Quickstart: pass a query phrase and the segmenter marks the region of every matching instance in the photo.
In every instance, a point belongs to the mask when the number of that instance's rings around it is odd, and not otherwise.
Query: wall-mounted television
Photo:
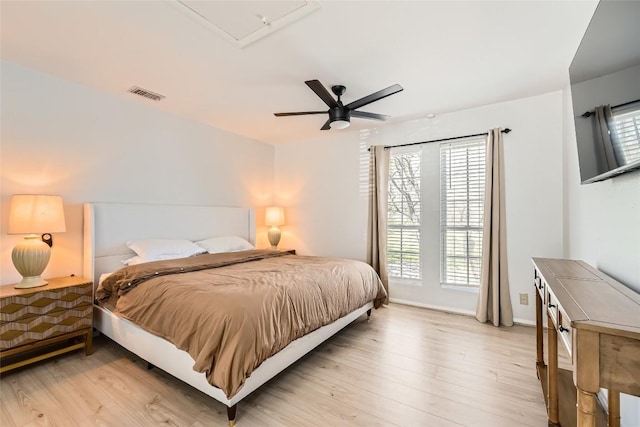
[[[581,180],[583,184],[604,180],[626,172],[640,170],[640,1],[623,1],[601,0],[596,9],[569,69],[571,89]]]

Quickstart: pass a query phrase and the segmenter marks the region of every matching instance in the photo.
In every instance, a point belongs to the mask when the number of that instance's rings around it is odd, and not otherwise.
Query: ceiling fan
[[[402,86],[396,84],[376,92],[345,105],[340,100],[346,89],[343,85],[335,85],[331,87],[332,92],[337,96],[337,101],[318,80],[310,80],[305,82],[310,89],[327,104],[330,110],[322,111],[290,112],[284,113],[274,113],[276,117],[301,115],[322,114],[329,113],[329,118],[321,128],[321,130],[336,129],[343,129],[349,126],[351,117],[385,121],[389,116],[380,114],[358,111],[354,111],[359,108],[394,94],[403,90]]]

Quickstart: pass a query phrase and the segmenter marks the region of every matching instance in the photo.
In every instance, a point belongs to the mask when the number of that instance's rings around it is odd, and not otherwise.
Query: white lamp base
[[[18,284],[13,287],[17,289],[22,289],[39,287],[47,285],[48,283],[47,281],[41,278],[41,276],[34,276],[30,277],[24,277]]]
[[[273,226],[269,229],[268,234],[268,238],[269,242],[271,245],[271,249],[276,250],[281,238],[281,231],[276,227],[278,226]]]
[[[28,288],[32,288],[47,285],[47,282],[40,277],[49,262],[51,250],[49,246],[41,240],[40,236],[33,235],[29,235],[12,250],[12,260],[16,269],[23,277],[22,281],[14,286],[19,289]]]

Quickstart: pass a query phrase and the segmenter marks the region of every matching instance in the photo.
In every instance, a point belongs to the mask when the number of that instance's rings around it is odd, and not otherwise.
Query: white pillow
[[[255,248],[251,243],[240,237],[236,236],[221,236],[195,242],[200,247],[204,248],[207,252],[211,254],[225,252],[231,252],[255,249]]]
[[[151,260],[145,260],[145,259],[141,257],[136,255],[136,256],[120,261],[125,265],[130,266],[140,264],[146,262],[165,260],[178,259],[173,255],[167,255],[159,256]],[[177,257],[180,258],[184,258],[182,257]],[[204,253],[206,252],[201,252]]]
[[[136,256],[120,261],[124,264],[129,266],[139,264],[145,262],[143,258],[139,256],[136,255]]]
[[[104,273],[100,275],[99,281],[99,285],[101,285],[104,281],[107,278],[113,274],[114,273]]]
[[[179,239],[173,240],[151,239],[145,240],[137,240],[127,241],[125,245],[135,252],[141,259],[135,261],[144,262],[181,258],[192,256],[206,252],[204,249],[188,240]],[[127,265],[132,265],[133,259],[126,260]]]

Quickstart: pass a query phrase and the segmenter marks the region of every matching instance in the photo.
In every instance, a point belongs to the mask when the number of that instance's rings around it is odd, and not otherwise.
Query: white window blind
[[[631,112],[627,109],[620,111],[614,111],[613,116],[617,138],[613,138],[613,148],[619,165],[625,165],[640,161],[640,106],[636,106]]]
[[[441,272],[441,284],[459,286],[479,286],[482,250],[485,167],[485,137],[454,142],[441,144],[440,151],[441,170],[440,174]]]
[[[421,198],[420,180],[421,154],[419,150],[392,153],[390,157],[389,175],[387,241],[387,252],[388,272],[391,277],[420,280],[422,276],[421,258],[420,254]]]

